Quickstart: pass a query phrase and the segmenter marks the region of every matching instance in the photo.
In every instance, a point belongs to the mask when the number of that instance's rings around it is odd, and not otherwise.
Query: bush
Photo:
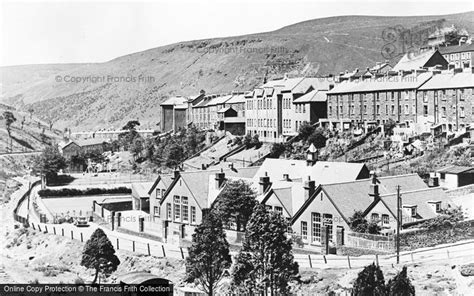
[[[355,296],[381,295],[379,296],[387,295],[387,290],[384,279],[383,273],[379,266],[377,266],[373,263],[365,267],[358,275],[353,287],[352,295]]]
[[[389,296],[410,296],[415,295],[415,289],[407,275],[407,268],[408,267],[404,266],[401,272],[398,273],[393,279],[389,280],[387,287]]]
[[[84,190],[77,189],[65,188],[58,190],[44,189],[38,191],[39,196],[43,198],[58,198],[62,197],[83,196],[90,195],[113,194],[131,194],[131,189],[124,187],[118,187],[116,188],[88,188]]]

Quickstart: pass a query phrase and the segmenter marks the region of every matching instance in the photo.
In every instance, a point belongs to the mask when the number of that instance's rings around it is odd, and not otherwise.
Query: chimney
[[[223,169],[221,169],[221,171],[215,174],[215,189],[220,189],[224,183],[225,181],[225,172],[224,174]]]
[[[371,196],[375,202],[380,196],[379,191],[379,186],[378,184],[379,182],[375,173],[375,172],[372,171],[371,174],[371,183],[370,185],[369,196]]]
[[[314,194],[315,190],[315,182],[313,179],[312,181],[309,175],[308,178],[304,183],[304,201],[306,201]]]
[[[270,179],[267,172],[265,172],[265,176],[264,177],[260,177],[259,188],[259,194],[263,194],[263,193],[267,192],[267,191],[270,187],[272,183],[271,184]]]
[[[283,174],[283,180],[286,181],[291,181],[289,177],[289,174]]]
[[[173,175],[173,180],[177,179],[180,175],[180,171],[177,169],[175,169]]]

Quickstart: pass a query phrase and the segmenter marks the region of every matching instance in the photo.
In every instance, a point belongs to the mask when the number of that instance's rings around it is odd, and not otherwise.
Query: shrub
[[[408,267],[404,266],[401,272],[398,273],[393,279],[389,280],[387,287],[389,296],[410,296],[415,295],[415,289],[407,275],[407,268]]]
[[[379,267],[373,263],[365,267],[358,275],[353,287],[352,294],[354,296],[359,296],[378,295],[382,296],[387,295],[387,287],[386,289],[383,273]]]
[[[131,194],[131,189],[124,187],[118,187],[116,188],[88,188],[84,190],[68,188],[64,188],[59,190],[44,189],[38,191],[39,196],[46,198],[62,197],[81,196],[90,195],[113,194]]]

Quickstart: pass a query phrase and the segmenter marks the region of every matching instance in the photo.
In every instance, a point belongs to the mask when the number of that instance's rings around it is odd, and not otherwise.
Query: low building
[[[191,240],[192,235],[196,226],[201,223],[204,212],[211,207],[213,201],[225,186],[225,182],[230,178],[244,178],[248,179],[254,177],[259,167],[249,167],[245,168],[218,170],[209,170],[189,172],[180,172],[176,171],[172,182],[161,199],[160,204],[160,219],[162,222],[162,236],[166,241],[179,244],[182,239]]]
[[[304,202],[301,208],[296,212],[291,221],[292,230],[296,234],[300,236],[304,244],[315,245],[319,246],[321,243],[321,230],[323,226],[329,227],[329,241],[336,242],[336,237],[337,229],[343,233],[350,231],[349,222],[353,214],[357,211],[365,212],[374,203],[382,196],[389,196],[396,194],[397,186],[401,186],[402,192],[407,192],[419,190],[428,190],[429,188],[417,174],[412,174],[408,175],[384,177],[379,178],[374,181],[374,177],[365,179],[351,181],[342,183],[328,184],[323,184],[317,187],[314,192]],[[381,213],[382,219],[386,219],[387,212]],[[416,205],[415,201],[410,202]]]
[[[70,159],[73,156],[77,156],[82,154],[93,153],[102,153],[110,149],[109,143],[103,139],[90,138],[92,139],[80,140],[75,140],[71,141],[63,146],[62,146],[61,150],[63,155],[66,159]]]
[[[131,195],[132,199],[132,206],[133,210],[137,210],[142,211],[149,213],[150,209],[150,197],[149,192],[148,194],[150,187],[154,184],[151,182],[142,182],[140,183],[132,183],[132,191]]]
[[[472,184],[474,184],[474,167],[462,166],[457,166],[453,165],[437,170],[436,175],[439,179],[439,184],[440,186],[448,189],[452,189]]]

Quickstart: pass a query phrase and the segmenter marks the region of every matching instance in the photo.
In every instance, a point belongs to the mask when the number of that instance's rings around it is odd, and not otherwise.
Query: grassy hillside
[[[420,28],[449,26],[453,24],[474,33],[474,12],[443,16],[399,17],[347,16],[312,20],[285,27],[275,31],[251,35],[183,42],[120,57],[105,63],[91,64],[40,65],[0,68],[2,79],[2,100],[13,105],[28,108],[30,104],[44,120],[51,120],[59,127],[70,127],[74,129],[121,126],[131,119],[138,119],[148,127],[155,128],[160,118],[159,103],[169,96],[197,94],[202,88],[208,93],[215,93],[251,89],[261,82],[266,72],[270,78],[286,73],[295,74],[328,74],[356,68],[365,68],[385,59],[380,52],[386,42],[382,38],[382,33],[386,28],[400,25],[407,29],[419,30]],[[62,79],[66,76],[75,77],[98,77],[103,79],[78,83],[56,82],[56,75]],[[111,81],[107,78],[133,77],[137,79],[141,75],[149,80],[140,82]],[[391,62],[396,62],[402,55],[394,55]]]

